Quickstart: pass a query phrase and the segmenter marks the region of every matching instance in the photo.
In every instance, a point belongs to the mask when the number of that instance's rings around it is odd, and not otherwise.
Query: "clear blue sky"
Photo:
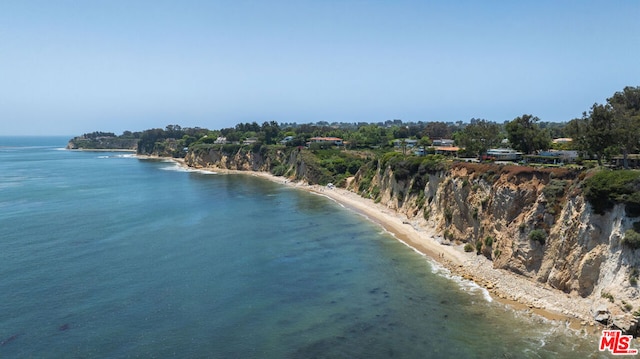
[[[74,135],[99,130],[119,133],[175,124],[215,129],[233,126],[238,122],[269,121],[306,123],[315,121],[372,122],[399,119],[406,121],[467,121],[473,117],[502,122],[528,112],[546,121],[569,121],[626,86],[640,86],[640,0],[602,1],[332,1],[238,1],[2,0],[0,4],[0,135]]]

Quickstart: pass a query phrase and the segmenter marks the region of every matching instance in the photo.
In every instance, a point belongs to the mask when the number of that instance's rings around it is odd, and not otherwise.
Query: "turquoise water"
[[[569,358],[604,357],[597,350],[597,338],[584,336],[555,324],[514,312],[488,299],[486,293],[468,282],[457,280],[359,215],[345,209],[325,198],[249,176],[218,175],[183,171],[170,162],[138,160],[129,154],[63,151],[67,138],[0,138],[0,358],[173,358]]]

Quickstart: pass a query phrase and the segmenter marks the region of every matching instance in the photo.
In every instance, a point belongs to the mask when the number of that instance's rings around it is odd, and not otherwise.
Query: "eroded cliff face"
[[[632,313],[640,308],[639,292],[634,280],[640,260],[637,252],[621,244],[624,232],[640,219],[628,216],[623,205],[618,205],[603,215],[595,214],[581,192],[579,174],[564,170],[536,170],[528,167],[508,166],[503,167],[461,163],[452,166],[450,170],[427,174],[397,181],[390,168],[378,168],[369,188],[361,188],[364,173],[358,173],[350,184],[350,188],[406,215],[414,226],[430,227],[443,235],[445,240],[458,243],[468,243],[468,249],[492,260],[494,267],[511,271],[570,294],[593,299],[593,309],[607,307],[609,321],[636,335]]]
[[[185,157],[185,162],[188,166],[198,168],[206,168],[213,167],[223,169],[251,171],[269,171],[269,164],[265,158],[259,153],[240,151],[230,154],[224,152],[219,150],[211,149],[205,150],[189,151]]]
[[[314,165],[309,159],[305,160],[305,154],[296,148],[288,148],[283,150],[279,150],[266,152],[254,152],[241,148],[230,153],[220,149],[212,148],[189,151],[185,157],[185,162],[188,166],[198,168],[213,168],[233,170],[270,172],[290,178],[298,180],[302,180],[312,184],[318,183],[321,176],[318,167]]]

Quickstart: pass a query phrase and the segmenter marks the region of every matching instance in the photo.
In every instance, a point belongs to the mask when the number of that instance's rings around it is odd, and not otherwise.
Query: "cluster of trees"
[[[482,119],[472,119],[468,124],[460,122],[453,123],[435,122],[403,123],[400,119],[384,125],[364,123],[354,124],[347,123],[333,124],[322,123],[310,124],[279,124],[275,121],[265,122],[261,125],[255,122],[238,124],[234,127],[212,130],[197,127],[193,128],[183,128],[178,125],[168,125],[165,129],[159,128],[150,129],[140,132],[125,131],[121,137],[139,139],[138,149],[139,153],[166,153],[169,142],[170,155],[178,156],[184,147],[188,147],[193,144],[214,144],[220,136],[230,143],[240,143],[247,139],[255,139],[254,146],[279,144],[285,138],[290,138],[286,146],[304,146],[311,137],[338,137],[344,140],[348,149],[392,148],[394,140],[417,139],[420,146],[430,146],[433,139],[454,139],[457,145],[464,148],[464,156],[478,156],[484,153],[490,148],[502,146],[501,142],[508,137],[514,148],[527,153],[541,149],[546,149],[550,146],[551,127],[560,135],[565,135],[560,125],[551,123],[538,123],[539,119],[530,115],[524,115],[512,121],[500,124]]]
[[[95,132],[87,133],[83,134],[82,137],[89,139],[95,139],[103,137],[116,137],[115,133],[110,132],[94,131]]]
[[[311,124],[284,123],[280,125],[274,121],[264,122],[261,126],[255,122],[251,123],[241,123],[232,128],[224,128],[219,131],[219,135],[232,142],[239,141],[248,138],[255,138],[260,142],[267,145],[276,144],[285,137],[290,136],[294,139],[287,144],[291,146],[303,146],[310,137],[336,137],[344,139],[348,144],[350,148],[371,147],[387,147],[394,139],[423,138],[430,139],[449,138],[465,125],[461,122],[456,123],[434,122],[403,123],[400,119],[377,124],[365,123],[328,123],[324,121]]]
[[[590,156],[595,156],[599,164],[602,164],[602,159],[621,153],[623,157],[624,168],[628,168],[628,154],[637,151],[640,144],[640,87],[625,87],[623,91],[617,92],[603,104],[595,103],[588,112],[584,112],[582,118],[572,120],[566,125],[567,131],[574,140],[576,149]]]
[[[539,126],[540,118],[525,114],[516,118],[505,125],[506,132],[507,132],[509,141],[513,148],[526,154],[532,153],[538,150],[546,150],[550,148],[552,140],[550,131],[544,129]]]
[[[183,128],[178,125],[169,125],[164,129],[158,128],[145,130],[137,135],[138,140],[138,153],[143,154],[152,154],[152,153],[177,157],[184,154],[183,149],[202,138],[210,134],[209,130],[197,127],[193,128]]]
[[[272,121],[259,124],[255,122],[238,124],[234,127],[212,130],[201,128],[184,128],[174,125],[137,132],[125,131],[120,138],[138,139],[138,153],[162,153],[177,156],[184,153],[183,148],[196,144],[214,144],[219,137],[224,137],[228,142],[241,143],[251,137],[254,148],[280,144],[283,139],[287,138],[286,146],[304,146],[311,137],[339,137],[345,141],[347,149],[371,149],[391,147],[394,140],[415,139],[422,146],[430,145],[433,139],[454,139],[457,146],[464,148],[462,156],[480,156],[490,148],[509,146],[526,154],[552,148],[552,138],[565,137],[573,138],[573,142],[563,148],[578,150],[585,157],[595,157],[601,165],[603,160],[619,154],[623,155],[627,166],[627,156],[640,148],[640,87],[626,87],[623,91],[617,92],[603,104],[594,104],[588,112],[584,112],[582,118],[574,119],[566,123],[544,122],[534,115],[524,114],[512,120],[501,123],[472,118],[469,123],[457,122],[407,122],[397,119],[376,123],[329,123],[323,120],[314,124],[280,123]],[[114,137],[112,132],[94,132],[83,135],[87,138]]]

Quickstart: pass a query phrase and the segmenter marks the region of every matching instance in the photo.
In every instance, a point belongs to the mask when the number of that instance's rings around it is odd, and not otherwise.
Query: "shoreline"
[[[71,149],[65,148],[65,149],[70,151],[89,152],[126,152],[135,154],[137,152],[136,150],[126,149],[79,149],[81,148],[75,149]]]
[[[215,168],[199,168],[187,166],[184,159],[169,159],[187,170],[214,172],[218,174],[249,175],[326,197],[348,209],[364,216],[369,220],[381,226],[390,233],[399,241],[437,263],[454,275],[462,279],[471,281],[488,292],[491,298],[502,305],[524,313],[530,316],[535,315],[582,333],[596,335],[600,333],[604,326],[594,321],[590,312],[594,299],[574,296],[533,281],[506,270],[493,268],[492,262],[483,256],[465,252],[462,244],[444,244],[439,241],[441,237],[434,228],[414,225],[404,215],[343,188],[310,185],[303,182],[296,182],[284,177],[278,177],[266,172],[234,170]],[[158,157],[140,156],[141,159],[163,159]]]

